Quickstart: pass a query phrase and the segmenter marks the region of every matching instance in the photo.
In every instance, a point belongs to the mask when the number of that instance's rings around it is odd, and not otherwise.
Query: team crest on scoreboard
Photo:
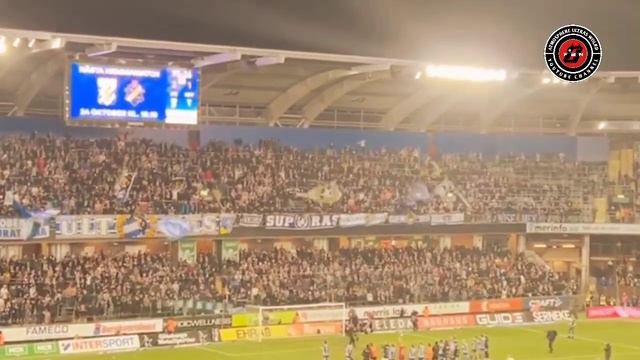
[[[136,106],[143,102],[145,99],[145,90],[138,80],[132,80],[125,89],[125,97],[126,101],[130,103],[131,105]]]
[[[98,93],[98,98],[97,100],[98,104],[105,106],[111,106],[115,104],[117,99],[118,78],[101,77],[97,79]]]
[[[545,47],[545,62],[548,68],[555,76],[564,81],[573,82],[578,82],[587,79],[595,73],[600,65],[602,57],[602,47],[595,33],[583,26],[573,24],[564,26],[553,32],[547,41]]]

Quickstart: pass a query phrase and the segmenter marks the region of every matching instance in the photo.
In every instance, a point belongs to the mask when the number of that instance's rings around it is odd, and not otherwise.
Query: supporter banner
[[[337,226],[340,216],[335,214],[275,214],[273,215],[266,215],[265,220],[265,227],[268,229],[303,230],[309,230],[334,228]]]
[[[386,213],[377,213],[373,214],[367,214],[367,226],[381,225],[382,224],[386,223],[388,214]]]
[[[118,351],[135,350],[140,348],[139,336],[135,335],[130,335],[128,336],[119,336],[91,339],[82,339],[62,340],[58,342],[59,346],[60,354],[71,354],[95,352]]]
[[[549,310],[567,310],[572,308],[574,301],[572,297],[568,296],[554,296],[550,297],[542,297],[528,298],[524,299],[524,303],[525,309],[531,309],[532,311]]]
[[[219,330],[217,329],[210,329],[208,330],[194,330],[186,332],[182,332],[169,334],[164,333],[156,334],[140,335],[140,345],[142,348],[146,348],[162,346],[178,346],[197,345],[220,341]]]
[[[163,328],[163,324],[162,319],[143,319],[139,320],[132,320],[94,323],[37,325],[22,327],[8,327],[2,329],[6,343],[46,340],[51,340],[78,337],[89,337],[106,336],[120,334],[132,334],[161,332]]]
[[[56,238],[63,239],[70,239],[79,238],[83,239],[100,238],[117,238],[116,219],[115,215],[106,215],[102,216],[98,215],[95,216],[57,216],[55,219],[55,228]]]
[[[640,307],[633,307],[611,306],[607,306],[603,307],[591,307],[587,309],[587,317],[591,319],[604,318],[621,318],[636,319],[640,319]]]
[[[503,312],[517,311],[525,309],[523,299],[519,298],[512,299],[496,299],[492,300],[472,301],[470,303],[470,313]]]
[[[292,325],[277,325],[275,326],[252,327],[221,329],[220,332],[220,340],[224,342],[225,341],[254,340],[258,340],[259,338],[260,330],[263,339],[285,338],[293,336],[291,331]]]
[[[239,226],[244,227],[258,227],[262,226],[263,216],[262,214],[240,214]]]
[[[29,235],[33,228],[33,221],[31,220],[16,218],[0,218],[0,240],[25,240]],[[50,237],[50,226],[40,226],[38,231],[32,239],[42,239]]]
[[[293,324],[297,317],[297,311],[277,311],[271,312],[265,311],[262,313],[263,319],[263,325],[284,325]],[[239,327],[258,326],[259,322],[258,313],[243,313],[232,315],[232,327]]]
[[[428,329],[447,329],[452,328],[471,327],[476,325],[476,320],[474,316],[467,314],[462,315],[450,315],[440,316],[426,317],[422,317],[418,319],[419,329],[423,330]]]
[[[14,345],[5,345],[0,348],[0,358],[9,357],[36,356],[51,355],[59,355],[59,350],[57,342],[37,342],[39,343],[34,343]]]
[[[640,233],[640,224],[615,224],[575,223],[527,223],[526,229],[527,233],[561,234],[563,233],[572,234],[603,234],[626,235],[635,235]]]
[[[232,324],[231,317],[223,315],[211,315],[207,316],[203,316],[187,318],[169,318],[164,320],[164,328],[170,332],[178,332],[183,330],[187,330],[203,328],[219,327],[230,327]]]
[[[444,225],[457,224],[464,223],[464,213],[454,213],[450,214],[431,214],[431,225]]]
[[[388,220],[389,224],[405,224],[408,222],[408,218],[407,215],[402,215],[394,214],[388,216]]]
[[[476,324],[479,326],[507,326],[520,325],[525,324],[531,322],[531,315],[521,312],[513,312],[511,313],[494,313],[476,314],[475,317]]]
[[[239,244],[238,240],[222,240],[221,247],[221,258],[223,261],[230,260],[235,261],[239,261]]]
[[[359,307],[351,309],[359,318],[396,318],[408,316],[413,312],[416,312],[420,315],[428,315],[465,314],[470,312],[470,302],[452,302],[450,303],[414,304],[406,305],[377,306],[371,307]]]
[[[538,323],[551,323],[563,321],[567,321],[571,320],[573,316],[569,310],[549,310],[547,311],[532,311],[531,314],[533,322]]]
[[[189,264],[195,264],[197,260],[197,256],[196,241],[194,240],[182,240],[178,242],[178,255],[179,261],[188,263]]]
[[[363,226],[367,224],[367,214],[361,213],[359,214],[344,214],[340,215],[339,222],[339,227],[348,227]]]

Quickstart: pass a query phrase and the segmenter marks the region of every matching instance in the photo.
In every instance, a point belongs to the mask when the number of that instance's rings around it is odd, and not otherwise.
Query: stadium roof
[[[0,36],[4,36],[7,50],[0,58],[0,115],[63,117],[63,105],[66,63],[74,59],[125,64],[179,64],[202,67],[201,123],[213,123],[260,126],[311,127],[425,131],[525,132],[571,134],[627,133],[640,131],[640,72],[599,72],[591,79],[575,84],[554,81],[546,70],[510,69],[502,82],[475,82],[444,80],[427,77],[425,71],[426,63],[397,59],[197,44],[5,29],[0,29]]]

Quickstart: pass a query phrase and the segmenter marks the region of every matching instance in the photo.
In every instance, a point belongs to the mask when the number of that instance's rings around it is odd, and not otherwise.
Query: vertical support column
[[[517,238],[517,240],[516,249],[517,253],[521,253],[525,251],[526,251],[526,235],[522,234],[519,234]]]
[[[481,235],[473,235],[472,243],[473,247],[482,250],[483,248],[483,236]]]
[[[590,235],[584,235],[582,240],[581,257],[581,292],[585,294],[589,287],[590,273]]]
[[[444,249],[451,248],[451,237],[449,236],[440,236],[439,241],[439,246],[441,250]]]
[[[70,245],[68,244],[52,243],[49,246],[49,254],[54,256],[56,259],[60,259],[64,258],[65,255],[70,252]]]

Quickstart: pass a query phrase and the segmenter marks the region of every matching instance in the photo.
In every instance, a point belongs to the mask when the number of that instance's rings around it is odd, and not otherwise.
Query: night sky
[[[403,58],[434,62],[511,68],[544,70],[543,49],[547,37],[557,28],[566,24],[575,23],[588,27],[598,35],[604,51],[601,70],[640,70],[640,0],[477,0],[473,1],[439,0],[191,0],[0,0],[0,27],[204,43]]]

